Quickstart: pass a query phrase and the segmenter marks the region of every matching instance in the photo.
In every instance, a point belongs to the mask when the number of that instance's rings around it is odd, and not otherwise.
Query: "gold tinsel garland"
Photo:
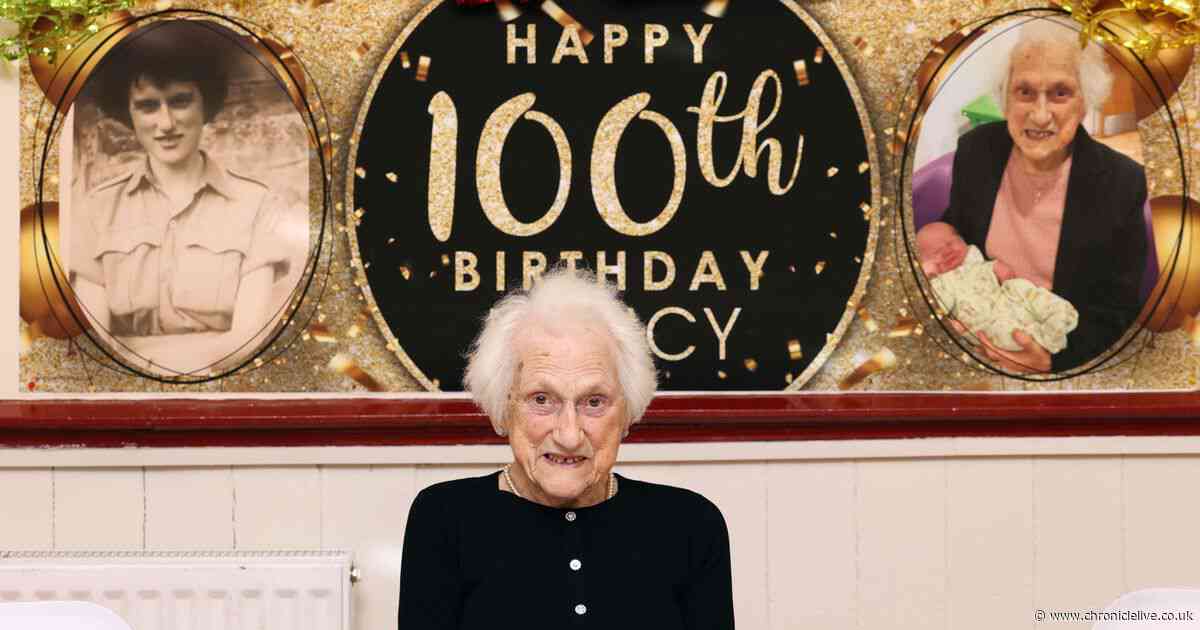
[[[59,51],[70,50],[77,40],[98,30],[97,18],[111,12],[132,7],[135,0],[0,0],[0,19],[16,23],[17,33],[13,36],[0,38],[0,55],[12,61],[25,56],[38,55],[47,57],[52,64]]]
[[[1118,3],[1106,3],[1102,9],[1096,0],[1063,0],[1059,3],[1082,25],[1080,36],[1081,46],[1093,39],[1127,48],[1144,59],[1153,57],[1159,50],[1194,46],[1200,42],[1200,31],[1196,22],[1196,5],[1190,0],[1122,0]],[[1139,26],[1130,36],[1116,34],[1102,27],[1104,22],[1122,14],[1149,14],[1150,19],[1168,16],[1176,18],[1169,33],[1159,33]],[[1149,19],[1143,19],[1143,24],[1149,23]]]

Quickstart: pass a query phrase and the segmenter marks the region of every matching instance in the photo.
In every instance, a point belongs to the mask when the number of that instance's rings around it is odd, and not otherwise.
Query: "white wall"
[[[1058,438],[1052,439],[958,439],[750,444],[626,445],[617,470],[632,477],[694,488],[714,500],[724,512],[731,532],[738,628],[996,628],[1034,628],[1033,610],[1101,609],[1124,592],[1151,586],[1200,586],[1200,506],[1193,497],[1200,478],[1200,438]],[[393,628],[404,522],[411,499],[419,489],[436,481],[491,472],[507,457],[506,447],[303,449],[26,450],[5,452],[0,459],[0,483],[5,499],[0,516],[0,547],[15,549],[350,549],[364,578],[354,588],[355,628]]]

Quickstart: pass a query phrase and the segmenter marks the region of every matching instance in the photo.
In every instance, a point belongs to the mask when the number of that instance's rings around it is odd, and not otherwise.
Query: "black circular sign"
[[[865,113],[851,77],[815,23],[791,0],[721,3],[592,0],[531,7],[506,24],[493,7],[461,8],[446,0],[429,4],[405,29],[375,79],[360,118],[348,176],[347,218],[355,227],[351,240],[380,324],[404,364],[429,388],[460,389],[465,352],[491,304],[548,265],[573,264],[600,272],[623,288],[624,298],[649,325],[664,390],[775,390],[799,386],[814,373],[845,331],[866,282],[875,240],[877,180]]]

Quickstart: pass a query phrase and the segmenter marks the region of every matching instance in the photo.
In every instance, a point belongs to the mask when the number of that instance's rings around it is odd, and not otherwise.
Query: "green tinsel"
[[[111,12],[132,7],[135,0],[0,0],[0,19],[15,23],[18,29],[15,36],[0,38],[0,54],[11,61],[27,55],[43,55],[52,62],[60,51],[69,49],[80,39],[97,31],[96,18]],[[39,19],[44,20],[34,28]]]

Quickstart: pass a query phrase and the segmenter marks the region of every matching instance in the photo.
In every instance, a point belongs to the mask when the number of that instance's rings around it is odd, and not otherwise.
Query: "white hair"
[[[1013,58],[1020,52],[1030,47],[1043,46],[1067,46],[1078,52],[1077,65],[1078,79],[1086,111],[1099,110],[1108,98],[1113,84],[1113,76],[1105,61],[1105,53],[1102,47],[1094,41],[1089,41],[1084,49],[1079,50],[1079,28],[1074,22],[1066,18],[1046,16],[1031,19],[1020,26],[1018,39],[1007,56],[1005,66],[994,88],[994,96],[1001,111],[1005,113]]]
[[[574,323],[599,323],[606,328],[612,343],[615,367],[628,413],[626,428],[640,420],[654,395],[658,380],[644,326],[631,309],[620,300],[614,287],[589,273],[563,267],[549,272],[542,276],[529,291],[515,291],[502,298],[486,315],[482,329],[471,346],[463,382],[476,402],[487,415],[498,435],[506,435],[505,425],[510,393],[516,382],[518,357],[514,347],[517,334],[530,326],[545,322],[556,326]]]

